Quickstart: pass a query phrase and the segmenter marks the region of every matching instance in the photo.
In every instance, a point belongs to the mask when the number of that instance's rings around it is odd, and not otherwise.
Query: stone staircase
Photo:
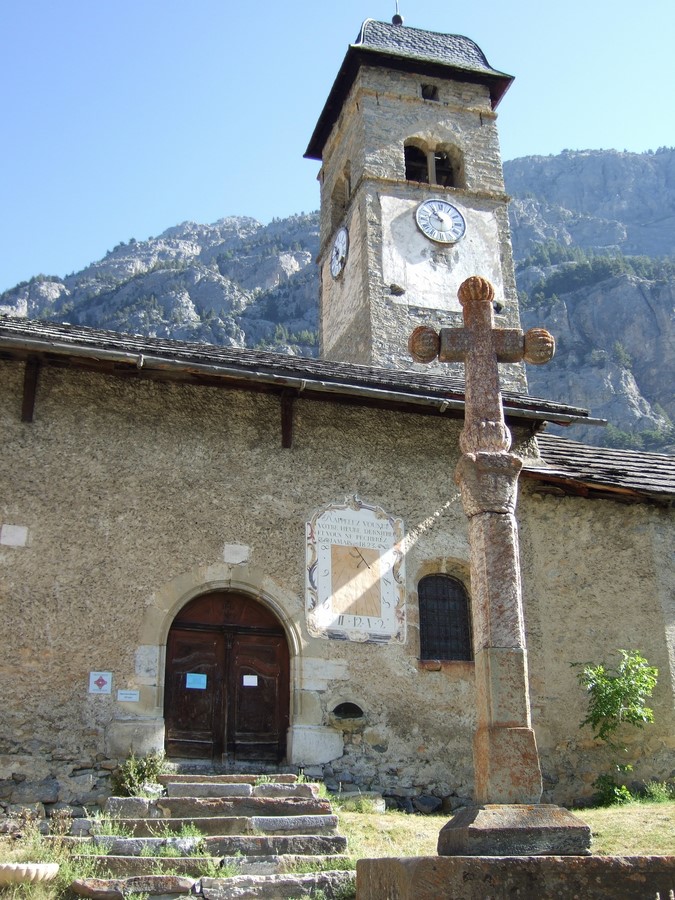
[[[329,900],[346,900],[354,895],[355,872],[347,869],[346,839],[337,832],[338,821],[328,800],[319,797],[318,784],[300,783],[295,775],[227,775],[175,774],[160,776],[166,793],[156,799],[111,797],[106,803],[106,821],[112,822],[111,834],[103,834],[95,821],[90,821],[87,836],[66,838],[75,857],[94,859],[100,877],[81,879],[72,883],[71,890],[80,896],[104,900],[121,900],[134,894],[149,895],[150,900],[169,900],[188,894],[200,895],[207,900],[262,898],[278,900],[320,897]]]

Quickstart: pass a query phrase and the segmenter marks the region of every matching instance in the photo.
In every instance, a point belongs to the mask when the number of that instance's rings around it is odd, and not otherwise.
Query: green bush
[[[650,698],[657,683],[658,669],[652,666],[636,651],[620,650],[621,659],[614,673],[603,664],[595,665],[585,664],[578,676],[579,683],[588,691],[588,713],[579,726],[590,725],[595,737],[612,745],[612,737],[621,724],[627,724],[641,728],[646,724],[654,721],[653,710],[646,706],[646,700]]]
[[[657,782],[653,781],[647,783],[644,787],[641,793],[643,799],[651,802],[660,803],[671,802],[675,797],[675,785],[664,782]]]
[[[142,796],[148,793],[146,785],[158,783],[158,776],[166,771],[166,760],[164,750],[160,751],[152,751],[142,757],[136,757],[133,751],[127,759],[113,775],[112,784],[114,794],[118,796]]]
[[[613,774],[606,773],[601,775],[593,782],[593,786],[596,790],[596,799],[599,806],[608,806],[621,804],[631,802],[634,798],[627,786],[621,784],[617,784]]]
[[[615,670],[609,670],[603,663],[596,665],[584,664],[577,678],[588,694],[588,711],[579,728],[589,725],[592,729],[594,736],[616,751],[622,750],[614,742],[614,734],[621,725],[630,725],[640,728],[654,721],[653,710],[646,705],[657,683],[658,671],[636,650],[630,651],[620,650],[621,658]],[[612,773],[601,774],[593,783],[597,793],[597,800],[600,805],[620,804],[635,799],[626,785],[617,782],[615,773],[624,774],[632,770],[632,766],[615,763]]]

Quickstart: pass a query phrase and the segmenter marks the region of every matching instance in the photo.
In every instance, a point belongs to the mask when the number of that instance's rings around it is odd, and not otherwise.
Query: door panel
[[[237,758],[256,758],[261,759],[282,758],[285,752],[285,736],[288,725],[287,705],[281,699],[288,694],[288,656],[285,639],[277,636],[240,634],[236,636],[232,650],[231,675],[229,696],[234,698],[235,702],[228,719],[228,734],[227,749]]]
[[[167,671],[165,709],[166,747],[168,755],[187,757],[209,758],[222,751],[223,666],[225,658],[225,639],[222,634],[193,632],[177,628],[171,630],[167,647]]]
[[[287,641],[280,624],[270,610],[246,595],[224,592],[215,592],[191,601],[177,615],[168,637],[165,689],[166,751],[169,756],[212,758],[225,753],[232,759],[284,759],[286,747],[286,732],[289,722],[289,657]]]

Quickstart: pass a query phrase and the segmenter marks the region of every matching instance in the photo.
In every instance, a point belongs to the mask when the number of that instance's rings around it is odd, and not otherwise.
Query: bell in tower
[[[304,156],[321,161],[321,226],[319,262],[321,277],[320,332],[321,354],[325,359],[396,368],[415,368],[407,352],[407,337],[416,325],[448,326],[462,319],[456,290],[467,277],[480,274],[495,285],[497,317],[505,327],[519,326],[518,306],[495,110],[513,78],[492,68],[478,46],[468,38],[408,28],[398,15],[391,24],[366,19],[354,44],[350,45]],[[525,390],[523,367],[513,364],[504,374],[504,386],[514,390]]]

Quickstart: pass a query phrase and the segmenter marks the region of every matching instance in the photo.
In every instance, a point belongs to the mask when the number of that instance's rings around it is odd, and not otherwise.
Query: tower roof
[[[460,35],[448,35],[367,19],[363,24],[355,43],[350,45],[305,153],[306,158],[321,159],[324,146],[349,91],[361,66],[378,66],[430,76],[453,79],[488,85],[492,106],[496,107],[513,80],[511,76],[492,68],[478,45],[470,39]]]

